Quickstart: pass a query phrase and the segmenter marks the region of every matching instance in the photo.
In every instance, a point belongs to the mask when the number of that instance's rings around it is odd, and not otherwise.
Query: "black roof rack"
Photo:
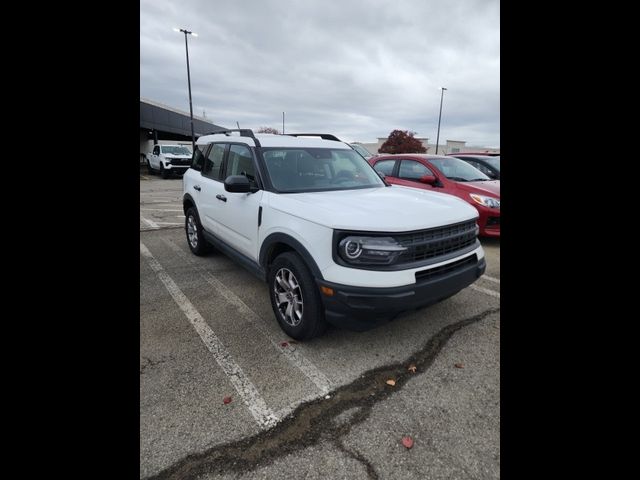
[[[204,135],[223,134],[229,136],[229,133],[234,132],[239,132],[240,136],[249,137],[253,139],[257,147],[261,147],[259,140],[255,137],[254,132],[250,129],[226,129],[222,130],[219,130],[208,133]]]
[[[321,139],[341,142],[341,140],[335,136],[331,134],[313,133],[297,133],[293,134],[286,134],[286,135],[295,137],[306,136],[320,137]]]

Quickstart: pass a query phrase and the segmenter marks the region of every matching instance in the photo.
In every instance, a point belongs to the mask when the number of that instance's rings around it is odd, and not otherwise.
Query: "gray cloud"
[[[194,114],[201,116],[204,109],[207,118],[220,125],[234,127],[237,120],[243,128],[270,126],[281,129],[284,110],[287,131],[323,131],[333,133],[348,141],[373,141],[396,128],[412,130],[435,141],[440,101],[440,86],[445,88],[440,139],[466,140],[468,144],[499,146],[500,66],[499,0],[493,0],[321,0],[249,0],[234,2],[215,0],[140,0],[140,92],[142,96],[188,111],[188,101],[184,36],[173,31],[173,27],[187,28],[199,34],[198,38],[188,37]]]

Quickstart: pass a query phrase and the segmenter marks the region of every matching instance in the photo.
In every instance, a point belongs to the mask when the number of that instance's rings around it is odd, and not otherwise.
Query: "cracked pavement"
[[[270,430],[259,427],[236,390],[147,261],[140,257],[140,478],[246,479],[269,478],[499,478],[500,474],[499,241],[483,239],[488,265],[486,275],[474,285],[496,293],[492,295],[470,287],[442,303],[403,315],[389,324],[361,333],[332,328],[320,339],[303,343],[292,342],[275,323],[265,285],[225,257],[215,253],[202,258],[190,256],[182,229],[147,229],[141,221],[141,240],[219,340],[226,352],[280,422]],[[164,193],[162,180],[145,180],[145,206]],[[309,374],[310,366],[322,374],[331,387],[328,400]],[[407,434],[416,442],[409,451],[399,442]],[[303,358],[308,369],[295,368],[294,358]],[[176,189],[176,180],[166,182],[167,189]],[[406,369],[411,362],[418,368],[414,374]],[[391,377],[397,382],[393,387],[384,383]],[[231,396],[231,403],[223,404],[224,396]],[[180,208],[177,202],[168,209]]]

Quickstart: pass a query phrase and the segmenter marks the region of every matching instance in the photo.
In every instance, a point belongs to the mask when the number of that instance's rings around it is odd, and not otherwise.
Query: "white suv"
[[[155,145],[152,152],[147,155],[147,166],[150,175],[156,172],[161,174],[162,178],[166,178],[173,173],[181,175],[190,167],[192,155],[191,151],[186,147],[182,145]]]
[[[250,130],[226,130],[199,138],[191,167],[183,177],[183,205],[188,246],[195,255],[202,255],[214,246],[268,283],[273,311],[282,329],[292,338],[303,340],[319,335],[324,329],[326,322],[356,330],[364,330],[395,317],[400,312],[428,305],[449,297],[474,282],[485,270],[484,252],[477,238],[477,210],[457,197],[429,191],[388,185],[364,159],[347,144],[328,134],[256,135]]]

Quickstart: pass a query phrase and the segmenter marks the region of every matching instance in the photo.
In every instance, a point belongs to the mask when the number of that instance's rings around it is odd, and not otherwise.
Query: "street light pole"
[[[180,29],[174,28],[174,31],[178,31],[184,33],[185,38],[186,58],[187,64],[188,84],[190,115],[191,132],[192,140],[192,152],[195,152],[195,139],[193,121],[193,116],[192,97],[191,93],[190,70],[189,59],[188,46],[187,35],[192,35],[197,37],[198,35],[191,31],[184,29]]]
[[[444,90],[448,89],[444,87],[441,87],[441,95],[440,110],[438,124],[436,147],[435,155],[436,154],[437,156],[438,152],[439,139],[440,127],[442,109],[443,97]]]
[[[285,132],[285,112],[282,112],[282,113],[283,118],[282,123],[283,121],[282,126],[283,124],[282,129],[282,133],[284,136]]]

